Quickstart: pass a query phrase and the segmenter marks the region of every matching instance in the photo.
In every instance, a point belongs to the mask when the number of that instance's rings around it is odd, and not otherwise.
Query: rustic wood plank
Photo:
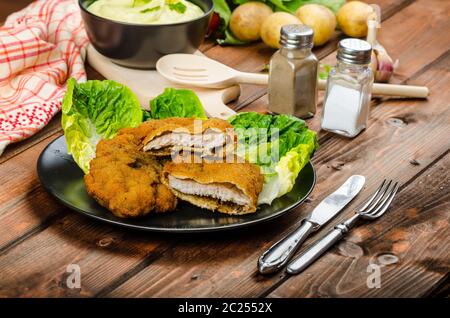
[[[49,218],[55,215],[60,206],[53,198],[44,191],[39,182],[36,170],[36,162],[39,155],[48,143],[52,141],[55,137],[50,137],[14,157],[14,160],[9,160],[1,165],[0,174],[1,185],[0,200],[0,217],[3,229],[0,238],[0,251],[22,237],[38,229],[47,222]]]
[[[300,210],[294,211],[291,216],[282,219],[278,225],[270,224],[244,231],[234,232],[231,240],[226,233],[207,236],[177,237],[163,236],[159,241],[159,235],[132,232],[103,225],[67,212],[63,209],[54,208],[59,213],[63,213],[65,226],[58,222],[39,233],[35,233],[31,238],[8,249],[0,259],[1,269],[17,263],[16,283],[14,289],[1,291],[0,295],[83,295],[107,295],[116,287],[120,286],[112,295],[133,295],[129,290],[120,292],[120,287],[136,284],[122,285],[130,277],[144,269],[148,269],[147,275],[151,274],[158,278],[165,274],[167,268],[171,269],[169,277],[180,280],[176,286],[168,280],[153,281],[152,288],[161,287],[161,291],[153,293],[144,286],[134,294],[144,295],[189,295],[237,295],[236,287],[240,287],[239,281],[243,280],[247,288],[238,292],[244,295],[254,295],[258,292],[267,290],[274,282],[256,276],[250,278],[261,286],[260,291],[248,289],[248,283],[241,278],[254,274],[256,255],[273,240],[285,228],[292,224],[321,198],[316,193],[326,191],[330,186],[326,188],[320,185],[325,182],[323,177],[315,192],[312,203]],[[402,131],[405,127],[391,126],[385,122],[391,117],[403,115],[402,107],[406,107],[415,114],[418,105],[425,108],[437,102],[443,103],[446,99],[436,99],[434,95],[428,103],[422,104],[416,101],[410,109],[410,104],[399,102],[389,102],[387,108],[396,107],[396,112],[388,112],[389,117],[375,116],[378,124],[368,130],[357,150],[370,142],[380,143],[393,140],[397,144],[405,139],[412,128],[422,127],[423,121],[436,117],[439,113],[436,106],[428,113],[419,113],[420,124],[411,122],[407,131]],[[441,132],[437,127],[443,123],[441,118],[426,136],[415,152],[394,156],[391,149],[371,147],[370,151],[378,150],[379,156],[384,156],[387,152],[386,161],[395,160],[382,172],[389,172],[402,161],[407,164],[410,157],[414,157],[422,165],[410,167],[414,170],[405,174],[402,180],[406,180],[419,171],[444,148],[440,146],[428,145],[431,134]],[[321,159],[317,159],[323,176],[329,175],[333,185],[342,181],[337,169],[351,170],[359,167],[367,155],[357,158],[347,158],[337,151],[344,145],[347,151],[351,146],[339,139],[335,144],[330,141],[330,151]],[[65,266],[71,262],[81,262],[82,273],[88,277],[80,291],[69,291],[64,285]],[[99,245],[111,246],[109,231],[113,231],[112,237],[119,236],[118,240],[113,239],[114,247],[103,249],[94,246],[104,235],[108,238]],[[387,129],[388,132],[374,140],[368,138],[378,129]],[[440,84],[433,83],[433,88],[445,91],[448,81]],[[31,157],[29,162],[24,160],[23,164],[32,163],[37,157]],[[126,251],[119,258],[116,250]],[[22,207],[14,212],[23,215]],[[205,246],[205,237],[212,242]],[[53,254],[55,246],[62,249]],[[341,158],[349,161],[341,165]],[[36,288],[37,292],[33,294],[30,289]],[[175,288],[180,288],[180,292],[174,293]],[[417,138],[419,134],[412,134],[412,138]],[[110,276],[106,277],[104,266]],[[265,233],[265,238],[260,237],[260,233]],[[402,125],[401,121],[390,121]],[[96,281],[96,275],[103,275]],[[204,288],[205,292],[195,293]],[[332,156],[333,150],[338,154]],[[358,161],[355,166],[352,160]],[[33,268],[32,264],[40,264]],[[225,278],[229,282],[221,282]],[[190,271],[185,270],[190,265]],[[28,200],[33,201],[32,195]],[[381,109],[387,106],[382,104]],[[331,166],[325,166],[331,162]],[[205,284],[212,277],[211,281]]]
[[[430,293],[424,297],[437,298],[450,298],[450,275],[447,275],[446,279],[440,284],[433,286],[435,288]]]
[[[382,104],[373,112],[370,126],[367,131],[354,140],[335,137],[324,142],[314,160],[318,175],[318,183],[312,198],[315,204],[327,193],[344,181],[347,176],[354,173],[366,175],[370,185],[367,189],[373,189],[383,176],[392,176],[406,182],[427,165],[433,163],[436,157],[450,148],[450,143],[447,139],[439,143],[430,142],[437,136],[449,136],[450,130],[448,123],[449,109],[441,109],[450,96],[444,91],[450,80],[449,67],[450,57],[447,53],[440,61],[428,68],[427,72],[416,78],[415,82],[429,85],[432,91],[440,92],[440,95],[433,94],[428,101],[398,101],[392,100]],[[280,227],[274,225],[272,229],[264,228],[248,231],[256,236],[252,240],[251,236],[219,239],[211,242],[196,254],[194,250],[197,242],[179,242],[174,252],[157,260],[149,267],[125,283],[110,295],[143,296],[166,296],[170,295],[183,296],[191,295],[208,296],[256,296],[261,290],[277,281],[278,277],[263,278],[255,274],[255,262],[262,249],[288,232],[279,233]],[[290,223],[296,223],[295,218],[305,213],[310,206],[305,206],[297,211],[294,217],[280,220],[280,224],[285,227]],[[192,271],[184,273],[180,279],[184,282],[181,286],[172,282],[174,277],[178,277],[188,261]],[[270,239],[258,237],[258,233],[265,233]],[[191,282],[191,273],[200,277]],[[217,252],[205,255],[205,250]],[[252,244],[246,244],[246,238],[251,240]],[[162,266],[171,262],[171,267]],[[159,269],[156,274],[154,268]]]
[[[450,153],[405,188],[397,196],[389,212],[376,222],[366,222],[361,226],[356,228],[341,242],[301,274],[290,278],[271,293],[269,297],[346,297],[356,295],[364,297],[420,297],[427,294],[435,284],[443,280],[450,271],[450,211]],[[371,272],[366,272],[370,263],[380,266],[380,288],[369,288],[366,282]]]
[[[334,138],[325,142],[314,160],[318,175],[318,182],[311,199],[313,204],[306,205],[295,211],[294,215],[281,219],[270,226],[251,229],[229,237],[225,232],[222,238],[208,238],[208,245],[201,244],[201,240],[179,242],[172,252],[156,260],[147,268],[115,290],[110,296],[152,296],[159,297],[172,295],[181,297],[190,295],[203,296],[258,296],[280,279],[278,275],[267,277],[262,277],[256,273],[256,261],[261,252],[272,243],[287,233],[309,209],[340,184],[351,174],[364,174],[368,180],[366,192],[373,190],[384,176],[394,177],[403,182],[407,182],[428,165],[432,164],[438,155],[446,152],[450,147],[450,143],[447,139],[437,143],[431,142],[438,136],[444,136],[450,133],[448,122],[449,110],[444,111],[441,106],[450,98],[450,94],[443,93],[425,102],[391,102],[383,104],[372,118],[372,123],[365,133],[353,141],[341,138]],[[450,79],[448,69],[450,58],[443,60],[418,79],[427,84],[434,90],[442,92]],[[350,208],[339,217],[340,221],[352,213]],[[409,120],[393,120],[409,117]],[[330,224],[321,233],[330,229]]]
[[[53,224],[47,229],[22,242],[18,248],[13,248],[13,253],[7,253],[2,257],[0,279],[0,297],[10,297],[81,296],[92,296],[105,284],[112,284],[116,278],[127,274],[136,266],[145,266],[145,262],[139,265],[150,253],[155,256],[165,251],[160,245],[167,245],[164,236],[149,233],[145,234],[125,230],[98,223],[79,215],[71,213]],[[81,270],[82,288],[72,290],[67,287],[66,282],[68,275],[66,269],[69,264],[77,264]]]
[[[7,16],[14,12],[18,11],[22,9],[32,2],[34,1],[32,0],[17,0],[13,1],[9,0],[3,0],[1,1],[0,2],[0,9],[1,7],[0,14],[0,25],[4,25],[3,24],[6,20]]]

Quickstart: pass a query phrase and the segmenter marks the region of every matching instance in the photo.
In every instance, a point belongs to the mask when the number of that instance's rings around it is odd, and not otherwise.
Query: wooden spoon
[[[224,88],[238,84],[247,84],[268,85],[268,74],[261,74],[242,72],[236,70],[212,59],[202,56],[190,54],[170,54],[160,58],[156,64],[156,69],[162,76],[171,81],[182,85],[191,86],[213,88]],[[403,97],[426,98],[429,93],[428,87],[419,86],[400,85],[373,83],[372,95],[398,96]],[[319,89],[324,90],[327,81],[318,79],[318,85]]]

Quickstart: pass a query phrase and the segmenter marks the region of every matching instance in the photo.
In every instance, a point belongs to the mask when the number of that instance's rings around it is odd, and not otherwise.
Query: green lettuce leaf
[[[237,45],[235,46],[242,45],[246,45],[252,42],[244,41],[240,40],[235,37],[229,29],[226,29],[224,32],[224,38],[222,39],[217,39],[217,43],[220,45]]]
[[[208,119],[202,105],[197,95],[192,90],[184,89],[166,88],[163,93],[150,101],[151,119],[162,119],[172,117],[186,117],[190,118],[192,117],[202,119]]]
[[[214,7],[214,11],[219,15],[221,22],[219,28],[219,33],[223,33],[228,27],[229,22],[231,14],[231,10],[226,0],[213,0]]]
[[[329,8],[331,10],[336,14],[340,8],[345,2],[345,0],[268,0],[263,2],[271,3],[275,8],[276,11],[284,11],[288,12],[293,13],[300,7],[307,4],[319,4]]]
[[[115,136],[119,129],[127,127],[136,127],[143,121],[143,112],[137,98],[129,88],[114,81],[108,80],[100,81],[96,80],[88,81],[84,83],[78,83],[72,78],[67,81],[67,90],[62,102],[62,126],[66,140],[69,154],[71,154],[78,165],[85,173],[89,173],[89,163],[95,156],[95,151],[97,143],[102,139],[109,139]]]
[[[184,4],[180,2],[175,2],[177,3],[169,3],[169,9],[173,11],[175,11],[181,14],[183,14],[186,10],[188,8]]]
[[[296,178],[305,165],[308,163],[317,146],[317,142],[316,133],[308,129],[305,135],[309,135],[303,140],[307,143],[302,143],[291,149],[283,156],[279,160],[272,169],[268,169],[269,173],[265,173],[265,182],[261,193],[258,198],[258,204],[270,204],[275,199],[291,191],[295,183]]]
[[[325,80],[327,79],[330,72],[332,68],[332,65],[328,64],[320,64],[319,67],[319,71],[318,75],[319,79]]]
[[[293,13],[300,7],[307,4],[319,4],[329,8],[331,10],[336,14],[338,10],[342,7],[346,0],[257,0],[255,1],[263,2],[274,9],[274,11],[283,11]],[[256,0],[233,0],[233,3],[238,4],[243,4],[247,2],[254,1]]]
[[[265,178],[263,189],[258,198],[258,204],[270,204],[275,199],[291,191],[299,173],[308,162],[315,151],[318,147],[317,137],[316,132],[308,129],[306,123],[302,120],[290,115],[276,115],[262,114],[254,112],[238,113],[229,119],[238,137],[238,155],[245,157],[248,161],[259,165]]]

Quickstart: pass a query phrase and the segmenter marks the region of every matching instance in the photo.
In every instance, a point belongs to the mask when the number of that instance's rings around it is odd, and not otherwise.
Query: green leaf
[[[197,95],[192,90],[182,89],[166,88],[162,94],[150,101],[151,117],[154,119],[160,119],[172,117],[182,117],[206,119],[207,117],[202,105]]]
[[[78,83],[72,78],[67,81],[67,90],[62,102],[62,126],[67,144],[68,151],[73,157],[75,161],[85,173],[89,173],[89,161],[95,157],[95,151],[97,143],[102,139],[109,139],[115,136],[121,128],[138,126],[143,121],[143,112],[137,98],[131,90],[125,86],[113,81],[109,80],[100,81],[96,80],[88,81],[84,83]]]
[[[226,0],[213,0],[214,7],[214,11],[218,14],[221,20],[220,28],[219,32],[225,32],[225,31],[228,27],[229,22],[231,14],[231,11],[229,6]]]
[[[156,7],[148,8],[144,9],[139,12],[141,13],[146,13],[156,11],[160,9],[162,7],[158,6],[154,6]]]
[[[187,7],[183,3],[179,2],[175,2],[177,3],[169,3],[168,5],[170,10],[175,11],[181,14],[182,14],[186,11]]]
[[[225,37],[222,39],[217,39],[218,44],[223,45],[246,45],[252,42],[244,41],[240,40],[235,37],[229,29],[226,29],[225,32]]]
[[[309,0],[303,0],[304,3],[302,5],[309,3],[321,4],[322,5],[329,8],[333,13],[337,14],[337,13],[341,7],[345,4],[346,1],[344,0],[313,0],[307,1]]]
[[[330,72],[332,68],[332,65],[326,64],[320,64],[319,71],[319,75],[318,75],[320,79],[327,79]]]
[[[268,0],[266,1],[261,1],[269,5],[272,4],[276,11],[283,11],[293,13],[300,7],[307,4],[319,4],[329,8],[331,10],[336,14],[338,10],[342,7],[346,0]],[[250,1],[243,0],[239,0],[247,2]]]
[[[318,147],[317,137],[315,132],[309,129],[304,121],[293,116],[282,114],[278,115],[262,114],[254,112],[239,113],[228,120],[233,126],[238,138],[238,154],[245,157],[247,160],[260,166],[265,178],[265,183],[259,198],[258,202],[271,204],[272,200],[285,194],[291,190],[300,171],[307,163],[312,155]]]

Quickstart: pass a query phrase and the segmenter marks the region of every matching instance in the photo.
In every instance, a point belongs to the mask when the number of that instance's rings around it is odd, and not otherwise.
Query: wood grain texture
[[[189,295],[204,296],[225,296],[252,297],[264,295],[278,282],[284,280],[284,273],[266,277],[256,274],[256,261],[259,255],[274,242],[286,235],[306,212],[341,184],[352,174],[361,174],[367,177],[366,193],[373,191],[385,176],[397,179],[402,183],[406,183],[427,166],[432,164],[437,157],[450,149],[450,140],[432,143],[435,136],[449,135],[448,119],[450,115],[450,109],[442,113],[442,104],[450,97],[448,93],[435,96],[426,102],[392,102],[381,104],[378,111],[372,115],[371,123],[366,132],[353,140],[335,137],[324,142],[313,161],[317,169],[318,181],[311,197],[311,204],[303,206],[296,210],[294,215],[281,219],[270,226],[250,229],[243,234],[224,237],[220,239],[208,239],[208,243],[198,250],[199,242],[179,242],[171,254],[166,254],[152,263],[149,267],[130,279],[114,291],[110,296],[150,296],[161,297],[170,295],[180,297]],[[448,69],[450,58],[447,57],[417,79],[437,91],[442,91],[450,79]],[[361,201],[357,200],[337,218],[336,222],[351,215],[352,209]],[[409,122],[403,121],[401,127],[390,122],[398,123],[392,118],[404,118],[407,113],[414,115]],[[183,283],[178,285],[173,278],[178,276]],[[323,229],[317,236],[329,230],[331,224]],[[183,271],[189,263],[190,272]],[[191,280],[192,275],[196,275],[197,279]],[[410,164],[414,160],[420,164]]]
[[[362,222],[362,225],[356,228],[343,240],[301,274],[290,278],[271,293],[269,297],[345,297],[356,295],[363,297],[420,297],[427,294],[436,284],[445,279],[450,270],[450,189],[450,154],[447,155],[403,189],[397,196],[387,214],[375,222]],[[380,266],[380,288],[368,288],[367,281],[372,271],[368,272],[368,267],[371,263]]]
[[[31,231],[31,233],[47,222],[48,218],[55,214],[61,206],[43,190],[38,179],[36,168],[36,162],[39,155],[48,143],[52,141],[54,137],[50,137],[43,140],[33,147],[29,148],[17,155],[12,159],[1,164],[0,175],[0,218],[2,226],[5,230],[1,232],[0,239],[0,251]]]
[[[4,231],[0,232],[0,297],[23,296],[45,297],[102,296],[136,296],[140,297],[261,296],[277,297],[290,296],[420,296],[439,291],[449,273],[448,254],[439,244],[448,244],[448,182],[450,115],[449,37],[441,37],[449,28],[449,2],[441,1],[376,0],[382,6],[384,21],[380,40],[400,63],[394,81],[428,85],[433,93],[428,101],[384,99],[374,102],[369,128],[353,141],[320,132],[321,146],[314,159],[319,179],[313,194],[305,204],[277,221],[238,231],[201,235],[174,235],[137,232],[99,223],[74,213],[55,202],[39,185],[35,170],[37,157],[47,143],[61,134],[58,117],[42,134],[7,149],[0,171],[0,217]],[[355,173],[366,174],[367,182],[364,194],[370,193],[384,176],[397,177],[404,185],[391,213],[375,223],[364,225],[352,232],[345,242],[317,264],[301,276],[290,278],[281,273],[266,278],[256,273],[256,261],[261,252],[295,226],[306,213],[350,175]],[[209,56],[244,71],[260,71],[273,51],[259,44],[239,48],[233,47],[221,48],[208,41],[201,48]],[[377,262],[382,254],[393,253],[401,261],[383,268],[382,289],[373,291],[363,287],[368,261]],[[266,111],[265,88],[243,85],[241,98],[232,106],[249,110]],[[82,289],[69,290],[66,286],[66,266],[77,263],[81,268]],[[327,61],[334,62],[335,40],[315,52]],[[365,196],[360,196],[336,221],[342,221]],[[101,75],[88,66],[89,79],[102,79]],[[307,122],[315,129],[319,129],[319,115]],[[330,273],[331,278],[324,278],[321,273]]]
[[[32,2],[34,1],[32,0],[0,0],[0,9],[1,7],[0,14],[0,25],[2,25],[6,19],[8,15],[9,15],[14,12],[18,11],[22,9]]]
[[[120,277],[139,265],[141,260],[145,258],[150,252],[154,255],[158,255],[160,249],[159,244],[165,244],[164,238],[149,234],[146,239],[144,235],[137,235],[133,232],[124,230],[94,222],[82,216],[71,213],[64,217],[59,219],[46,229],[36,234],[10,250],[1,257],[0,264],[2,270],[0,274],[0,297],[12,297],[85,296],[92,296],[105,284],[110,284]],[[66,269],[69,264],[76,264],[80,266],[82,278],[82,288],[73,290],[67,288],[66,281],[68,275]]]

